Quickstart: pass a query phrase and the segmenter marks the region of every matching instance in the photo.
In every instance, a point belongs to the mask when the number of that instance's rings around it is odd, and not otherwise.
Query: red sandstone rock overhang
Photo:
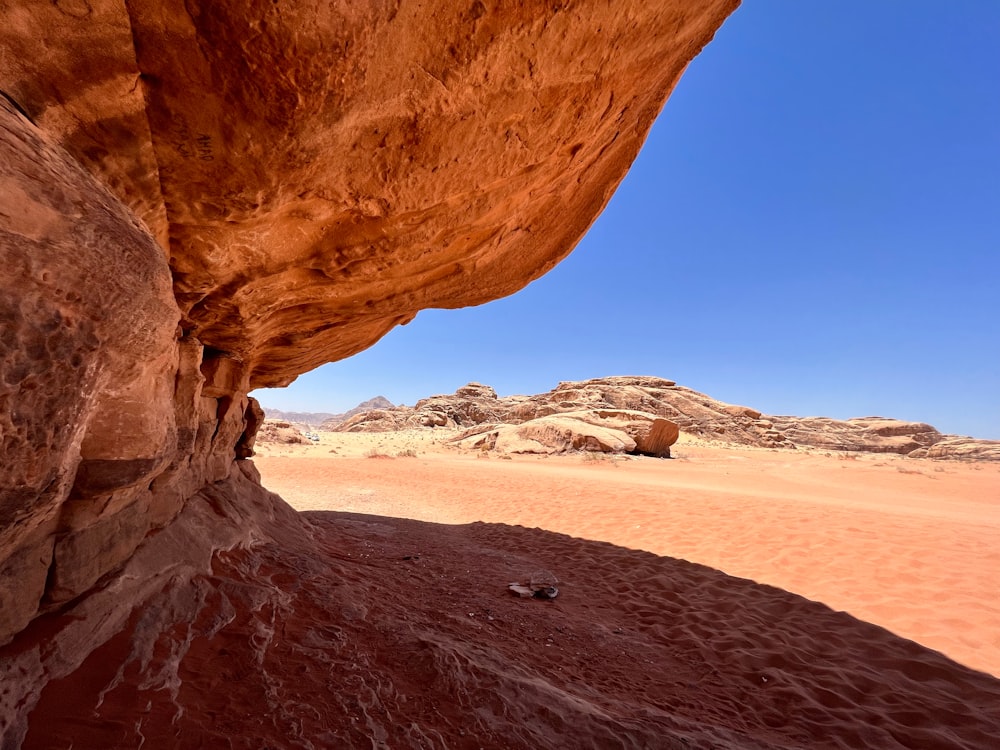
[[[739,0],[635,2],[406,2],[318,4],[214,0],[210,2],[92,0],[87,3],[8,3],[0,33],[0,86],[46,134],[62,145],[140,218],[167,255],[185,332],[249,366],[252,387],[283,385],[306,370],[362,350],[425,307],[462,307],[511,294],[565,257],[601,210],[632,162],[658,112],[687,64],[705,45]]]

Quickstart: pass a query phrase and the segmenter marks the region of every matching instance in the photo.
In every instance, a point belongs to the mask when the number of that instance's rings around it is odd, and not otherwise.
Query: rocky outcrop
[[[929,424],[878,417],[868,417],[840,420],[822,417],[769,416],[751,408],[722,402],[669,380],[643,376],[618,376],[562,383],[549,392],[532,396],[498,397],[493,389],[473,382],[452,394],[435,396],[417,402],[416,406],[363,412],[338,426],[336,430],[377,432],[424,427],[459,427],[468,430],[458,438],[459,445],[480,447],[511,446],[530,431],[517,427],[556,415],[592,424],[607,424],[608,415],[615,411],[641,413],[651,426],[640,434],[626,430],[638,446],[621,450],[649,455],[668,455],[679,431],[693,436],[746,446],[793,449],[798,446],[829,450],[900,454],[916,457],[1000,460],[1000,442],[944,435]],[[547,452],[566,450],[565,446],[584,438],[544,440],[522,445]],[[571,423],[559,422],[566,429]]]
[[[300,425],[306,425],[323,430],[331,429],[358,413],[374,409],[393,408],[394,404],[382,396],[377,396],[361,403],[344,413],[285,411],[264,407],[265,414],[268,419],[279,420]]]
[[[310,412],[284,411],[263,406],[266,418],[288,422],[302,425],[319,426],[325,422],[333,418],[337,418],[339,415],[327,412]]]
[[[880,417],[869,417],[841,420],[819,417],[796,417],[775,416],[767,418],[786,438],[795,444],[838,451],[856,451],[880,453],[892,453],[906,455],[940,441],[943,437],[935,428],[927,424],[903,421]]]
[[[383,396],[377,396],[363,402],[343,413],[330,415],[325,419],[318,423],[319,430],[331,430],[336,428],[340,424],[349,419],[357,414],[368,411],[394,408],[394,404]]]
[[[642,437],[646,442],[643,452],[653,455],[658,453],[657,445],[667,448],[677,440],[677,430],[746,445],[791,447],[784,436],[759,412],[747,407],[730,405],[662,378],[639,376],[617,376],[583,381],[562,382],[552,391],[531,396],[518,395],[499,398],[491,387],[472,383],[449,395],[439,395],[418,401],[414,406],[359,413],[334,429],[341,431],[387,431],[437,426],[469,428],[481,424],[505,424],[516,425],[546,417],[571,413],[589,414],[593,420],[616,411],[643,413],[647,420],[659,418],[675,426],[657,428],[657,433]]]
[[[266,419],[261,426],[256,437],[257,442],[262,444],[267,443],[283,445],[292,444],[309,444],[308,440],[297,427],[286,421],[282,420]]]
[[[169,630],[180,623],[190,626],[199,614],[208,614],[218,628],[235,614],[220,598],[206,603],[204,581],[226,553],[249,549],[265,540],[291,549],[309,537],[309,528],[288,505],[259,486],[259,477],[251,462],[239,462],[233,472],[221,481],[209,483],[189,497],[173,522],[147,540],[122,562],[119,572],[86,595],[64,605],[59,618],[49,618],[37,634],[30,629],[0,652],[0,726],[4,748],[19,748],[29,729],[29,716],[44,692],[56,695],[56,703],[40,732],[57,731],[75,695],[60,695],[60,680],[89,680],[110,670],[109,688],[132,681],[145,685],[134,674],[143,670],[157,647],[167,663],[142,675],[150,690],[175,697],[178,684],[171,682],[171,663],[184,655],[184,641]],[[113,661],[100,654],[96,659],[90,654],[115,638],[128,644],[124,653],[112,649]],[[117,714],[113,719],[135,727],[142,724],[138,712]],[[156,739],[160,747],[176,747],[166,731]],[[113,679],[117,669],[133,669],[133,677]],[[281,593],[265,580],[261,585],[280,599]],[[113,746],[121,740],[110,740],[101,746]],[[36,742],[33,746],[54,746]]]
[[[548,454],[575,451],[640,454],[661,457],[670,457],[670,447],[677,439],[679,432],[676,424],[639,411],[617,410],[597,410],[593,411],[574,411],[535,418],[516,425],[485,425],[469,429],[452,441],[460,447],[484,450],[494,450],[504,453],[535,453]]]
[[[6,642],[39,613],[52,611],[91,588],[100,578],[126,561],[150,531],[168,524],[200,486],[227,478],[246,430],[248,374],[242,364],[206,346],[177,326],[181,315],[171,293],[171,276],[165,256],[143,225],[98,181],[6,101],[0,98],[0,151],[3,155],[0,191],[5,200],[0,245],[4,268],[0,298],[3,344],[0,350],[0,426],[3,444],[0,522],[0,643]]]
[[[319,364],[357,353],[425,307],[459,307],[512,293],[563,258],[609,199],[680,74],[738,2],[582,3],[508,7],[443,2],[346,4],[212,2],[14,2],[5,3],[0,31],[0,408],[0,644],[32,663],[16,673],[17,691],[5,691],[0,744],[10,748],[44,681],[100,646],[115,627],[133,628],[156,571],[135,563],[156,548],[157,570],[183,584],[185,550],[176,525],[193,500],[222,486],[248,492],[254,480],[246,465],[263,413],[247,395],[253,387],[285,384]],[[210,549],[217,541],[212,512],[197,515]]]
[[[501,422],[510,421],[509,410],[510,399],[499,399],[495,390],[490,386],[477,383],[469,383],[450,395],[438,395],[419,400],[413,407],[402,406],[394,407],[381,406],[373,409],[361,409],[345,420],[324,425],[325,429],[342,432],[373,432],[392,431],[422,427],[449,427],[477,425],[486,422]]]
[[[983,440],[960,436],[953,436],[949,435],[928,447],[916,449],[908,455],[915,457],[922,457],[977,461],[1000,461],[1000,441]]]

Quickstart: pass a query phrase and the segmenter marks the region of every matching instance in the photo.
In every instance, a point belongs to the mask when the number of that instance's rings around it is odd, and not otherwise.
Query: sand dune
[[[1000,680],[981,670],[998,672],[996,596],[997,468],[679,445],[676,460],[484,459],[442,448],[428,436],[325,436],[319,445],[268,448],[258,461],[265,478],[306,512],[296,514],[267,493],[195,498],[185,510],[197,535],[205,515],[250,517],[256,543],[214,556],[211,575],[171,579],[132,614],[131,622],[66,676],[47,683],[28,722],[24,748],[377,748],[465,748],[840,749],[986,750],[1000,739]],[[507,585],[541,576],[558,578],[559,596],[550,602],[512,596]]]
[[[1000,675],[1000,468],[994,465],[908,459],[892,456],[738,449],[682,439],[674,460],[643,459],[591,460],[576,456],[503,460],[447,450],[440,435],[418,431],[373,435],[322,434],[323,444],[306,448],[267,448],[257,460],[266,484],[300,510],[333,509],[446,523],[495,522],[535,527],[688,560],[800,594],[934,648],[971,667]],[[417,458],[367,458],[370,452],[392,457],[409,449]]]
[[[158,738],[152,746],[194,748],[779,748],[989,748],[1000,732],[1000,681],[879,628],[800,597],[684,561],[537,529],[480,523],[453,526],[360,514],[306,513],[312,530],[293,545],[266,544],[218,558],[214,576],[196,581],[194,617],[162,634],[148,651],[129,650],[127,633],[98,650],[74,676],[45,688],[24,747],[139,747],[143,738]],[[560,578],[558,599],[548,602],[508,596],[506,583],[529,576],[542,567]],[[123,662],[124,678],[115,680],[115,668]]]

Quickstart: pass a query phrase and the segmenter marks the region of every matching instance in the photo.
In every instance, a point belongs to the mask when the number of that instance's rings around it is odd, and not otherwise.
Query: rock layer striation
[[[455,394],[426,397],[412,406],[362,411],[339,423],[325,423],[324,429],[349,432],[378,432],[425,427],[463,427],[466,431],[456,439],[460,445],[517,452],[556,452],[591,448],[603,452],[636,452],[651,455],[668,455],[680,432],[706,439],[746,446],[793,449],[800,446],[827,450],[897,454],[920,457],[978,460],[1000,460],[1000,442],[943,434],[929,424],[874,416],[840,420],[824,417],[772,416],[746,406],[729,404],[671,381],[651,376],[616,376],[586,380],[561,382],[555,389],[538,395],[499,397],[492,387],[473,382],[457,390]],[[559,417],[561,428],[568,428],[571,422],[624,429],[639,445],[621,444],[615,447],[597,438],[588,444],[581,431],[578,438],[543,440],[546,449],[518,441],[536,439],[528,434],[555,435],[550,428]],[[639,415],[626,418],[633,426],[619,424],[626,414]]]

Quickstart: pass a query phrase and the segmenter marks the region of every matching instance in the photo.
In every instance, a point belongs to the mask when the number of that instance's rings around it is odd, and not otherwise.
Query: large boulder
[[[456,446],[486,451],[493,450],[502,453],[556,454],[574,451],[584,451],[602,453],[624,453],[633,451],[636,443],[624,431],[605,426],[596,425],[570,416],[558,415],[538,418],[518,425],[494,425],[467,431],[452,441]]]
[[[547,454],[580,451],[607,453],[637,453],[660,457],[670,457],[670,447],[677,439],[680,430],[675,423],[641,412],[625,410],[593,410],[568,412],[540,417],[517,424],[485,425],[467,430],[451,442],[461,447],[510,453],[542,453]]]
[[[561,417],[574,418],[591,425],[618,430],[628,436],[635,444],[624,452],[660,457],[670,457],[670,448],[679,438],[679,426],[670,420],[640,411],[623,409],[597,409],[589,411],[562,412]]]
[[[310,442],[299,429],[289,422],[283,420],[265,419],[256,435],[256,442],[263,444],[287,445],[296,444],[309,444]]]

